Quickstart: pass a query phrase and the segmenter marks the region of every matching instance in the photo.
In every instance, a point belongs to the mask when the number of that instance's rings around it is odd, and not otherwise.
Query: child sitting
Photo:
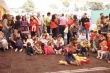
[[[108,51],[107,41],[104,39],[102,40],[101,40],[99,45],[101,50],[98,50],[98,54],[97,58],[102,59],[103,59],[104,56],[107,55]]]
[[[56,42],[55,40],[54,42],[55,46],[54,44],[54,49],[56,54],[61,54],[63,49],[64,43],[64,41],[61,35],[60,34],[57,38]]]
[[[5,37],[4,38],[4,34],[1,30],[0,33],[0,48],[3,49],[4,52],[7,48],[8,50],[8,43]]]
[[[99,47],[100,34],[99,33],[95,33],[95,35],[93,41],[93,47],[92,52],[95,53],[96,53]]]
[[[16,42],[18,37],[20,37],[20,33],[19,33],[18,29],[14,29],[14,31],[11,35],[11,37],[9,37],[9,47],[13,49],[13,48],[16,49]],[[16,51],[16,50],[15,49],[15,51]]]
[[[94,31],[92,29],[90,32],[90,37],[91,49],[93,49],[93,42],[95,35]]]
[[[17,52],[19,49],[19,52],[22,52],[23,48],[23,42],[20,37],[17,37],[16,44],[15,42],[16,48],[15,52]]]
[[[88,52],[90,45],[91,44],[87,41],[85,40],[81,42],[80,45],[80,53],[84,56],[88,56],[89,55]]]
[[[31,56],[35,54],[34,51],[34,50],[30,42],[28,42],[27,45],[26,49],[27,53],[27,54]]]
[[[27,45],[28,42],[29,44],[29,41],[32,47],[34,46],[34,42],[30,35],[25,35],[25,39],[23,41],[25,48]]]
[[[39,40],[37,43],[35,43],[34,47],[35,53],[39,54],[43,54],[42,47],[41,48],[42,44]]]
[[[53,47],[52,42],[53,41],[48,41],[47,45],[44,45],[44,49],[45,55],[55,54],[54,53],[54,51],[52,45]]]

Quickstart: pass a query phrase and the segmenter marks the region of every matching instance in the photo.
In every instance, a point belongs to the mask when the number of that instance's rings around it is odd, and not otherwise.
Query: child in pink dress
[[[54,53],[54,51],[52,46],[52,42],[50,41],[48,41],[47,45],[44,46],[45,55],[55,54]]]
[[[101,49],[102,50],[98,50],[98,54],[97,58],[102,59],[103,59],[104,56],[107,55],[108,51],[107,41],[104,39],[103,41],[102,39],[99,45]]]

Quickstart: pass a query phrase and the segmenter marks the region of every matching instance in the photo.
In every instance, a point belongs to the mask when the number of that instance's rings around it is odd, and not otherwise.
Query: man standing
[[[90,21],[89,18],[88,18],[86,13],[84,13],[83,17],[81,19],[81,26],[82,24],[81,30],[86,31],[86,40],[88,40],[89,26],[87,29],[86,26],[89,25],[90,25]]]

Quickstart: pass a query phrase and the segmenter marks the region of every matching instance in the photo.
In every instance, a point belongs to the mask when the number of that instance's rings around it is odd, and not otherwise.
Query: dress
[[[53,48],[50,46],[46,45],[45,44],[44,49],[46,55],[53,54],[54,52]]]

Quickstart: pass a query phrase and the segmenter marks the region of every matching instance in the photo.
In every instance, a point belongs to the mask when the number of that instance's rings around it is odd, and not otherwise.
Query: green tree
[[[48,7],[52,9],[58,9],[58,7],[54,2],[53,4],[49,4]]]
[[[29,13],[27,12],[31,12],[35,10],[35,6],[32,0],[27,0],[23,5],[22,7],[23,11]]]
[[[101,2],[87,2],[87,4],[85,5],[87,5],[89,9],[94,10],[102,10],[103,8],[103,3]]]
[[[110,9],[110,3],[104,6],[107,7],[105,8]]]
[[[70,3],[72,0],[61,0],[62,4],[66,7],[69,7]]]

